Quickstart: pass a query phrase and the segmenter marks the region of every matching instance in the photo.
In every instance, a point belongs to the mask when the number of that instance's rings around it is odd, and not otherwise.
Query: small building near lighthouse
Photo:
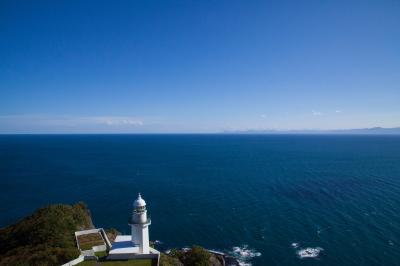
[[[150,248],[149,235],[149,228],[151,221],[147,214],[146,203],[139,193],[138,198],[134,201],[132,213],[128,223],[131,228],[131,235],[118,235],[112,245],[107,257],[107,260],[122,260],[138,258],[158,259],[160,252],[151,247]]]

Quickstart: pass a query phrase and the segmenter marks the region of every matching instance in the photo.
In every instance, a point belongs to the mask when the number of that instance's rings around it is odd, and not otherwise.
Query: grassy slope
[[[101,233],[91,233],[93,234],[81,235],[83,236],[78,236],[78,240],[79,246],[81,250],[88,250],[92,249],[93,246],[104,245],[105,245],[105,243],[103,239],[100,234]]]
[[[72,206],[68,205],[52,205],[38,210],[30,216],[25,218],[13,225],[0,229],[0,265],[39,265],[43,266],[54,265],[60,265],[80,255],[75,243],[74,232],[78,230],[88,229],[92,227],[92,223],[90,215],[86,205],[81,202]]]

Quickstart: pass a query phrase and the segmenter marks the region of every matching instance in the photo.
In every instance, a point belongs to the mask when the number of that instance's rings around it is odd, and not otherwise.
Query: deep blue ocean
[[[130,215],[132,202],[140,191],[147,204],[152,220],[150,239],[162,241],[157,247],[161,250],[198,244],[207,248],[227,252],[240,257],[243,262],[255,265],[400,265],[400,136],[268,135],[16,135],[12,136],[2,135],[0,139],[0,226],[12,224],[45,204],[87,202],[96,226],[107,228],[113,227],[124,233],[130,232],[127,222]],[[309,247],[315,258],[301,258],[298,253]]]

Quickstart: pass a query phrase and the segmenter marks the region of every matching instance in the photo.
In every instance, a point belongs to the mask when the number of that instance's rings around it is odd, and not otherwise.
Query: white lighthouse
[[[108,260],[119,260],[142,259],[156,259],[158,265],[160,254],[160,252],[153,248],[149,246],[149,226],[151,223],[150,219],[147,217],[146,202],[144,201],[139,192],[138,198],[134,201],[132,214],[129,220],[129,224],[131,228],[131,235],[117,235],[112,245],[107,257]]]
[[[134,246],[139,247],[139,254],[150,254],[149,239],[149,232],[148,227],[151,223],[151,220],[147,217],[146,202],[144,201],[139,192],[138,197],[133,204],[133,210],[132,217],[130,221],[131,229],[131,240]]]

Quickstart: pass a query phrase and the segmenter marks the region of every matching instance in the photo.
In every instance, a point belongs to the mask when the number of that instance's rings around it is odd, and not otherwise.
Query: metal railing
[[[128,220],[128,224],[134,224],[132,225],[137,224],[139,224],[137,225],[142,224],[150,224],[151,222],[151,218],[152,217],[148,216],[146,221],[144,222],[137,222],[132,220],[134,219],[130,218]]]

